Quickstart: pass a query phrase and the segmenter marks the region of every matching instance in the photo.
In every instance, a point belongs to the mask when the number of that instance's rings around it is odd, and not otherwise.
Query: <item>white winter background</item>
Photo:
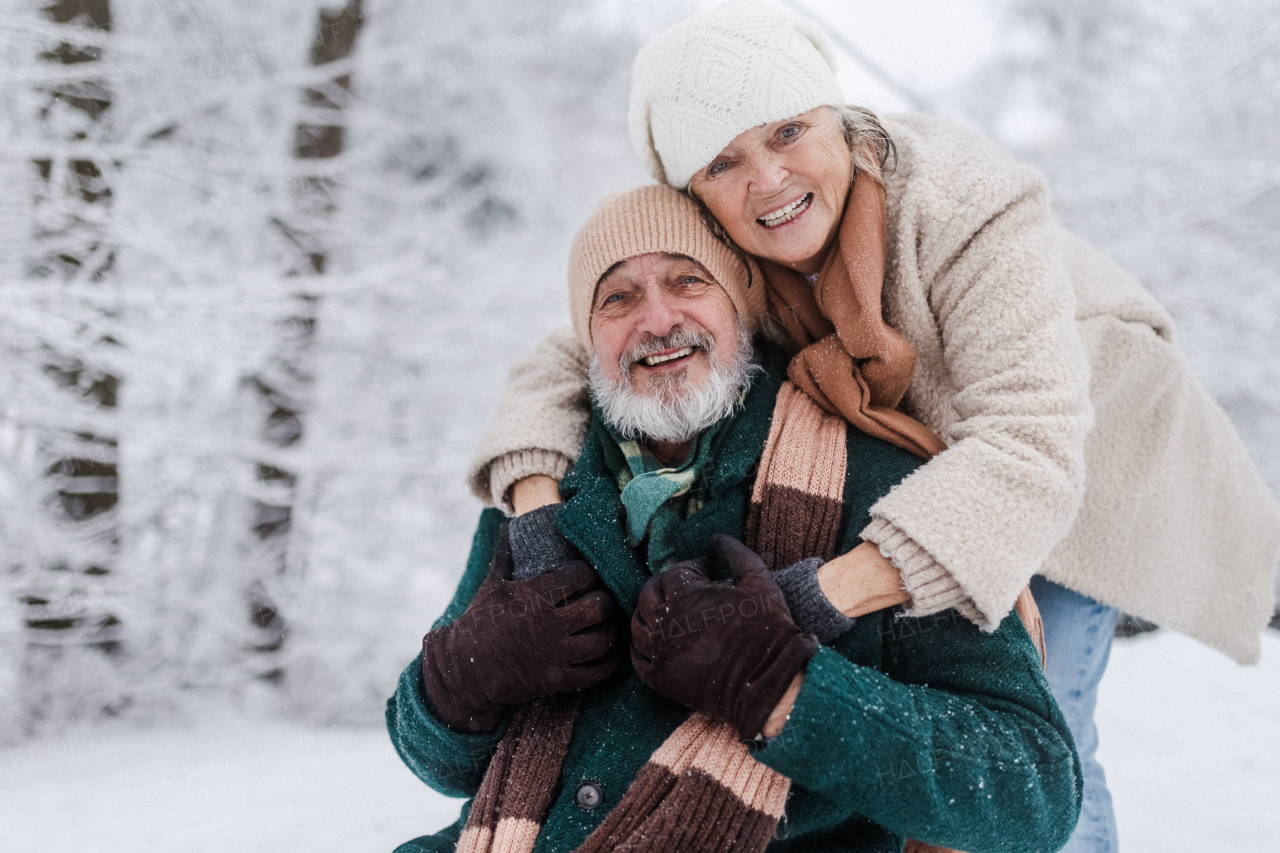
[[[563,275],[571,235],[602,193],[647,181],[625,136],[629,62],[643,40],[708,3],[610,0],[369,0],[326,5],[312,0],[0,0],[0,741],[0,850],[381,851],[453,821],[459,804],[432,793],[400,765],[380,724],[383,704],[458,580],[479,504],[463,486],[463,470],[510,363],[566,318]],[[784,5],[819,20],[837,38],[846,95],[881,111],[922,110],[953,117],[991,136],[1049,175],[1059,218],[1142,280],[1173,313],[1190,366],[1231,416],[1274,494],[1280,483],[1280,2],[1185,0],[977,0],[886,3],[798,0]],[[1261,666],[1247,669],[1165,630],[1116,644],[1098,720],[1125,850],[1261,851],[1280,840],[1280,633],[1266,632]]]

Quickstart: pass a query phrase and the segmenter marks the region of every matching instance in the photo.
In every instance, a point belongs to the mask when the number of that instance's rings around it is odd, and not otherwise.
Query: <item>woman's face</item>
[[[795,117],[749,129],[733,139],[713,161],[693,176],[689,187],[701,198],[735,242],[750,254],[769,259],[807,274],[818,272],[837,235],[853,171],[852,161],[838,117],[825,105]]]

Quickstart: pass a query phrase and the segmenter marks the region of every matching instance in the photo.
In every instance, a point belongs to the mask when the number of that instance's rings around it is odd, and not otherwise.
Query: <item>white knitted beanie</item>
[[[680,22],[650,40],[640,50],[633,64],[628,124],[633,145],[649,173],[659,181],[684,190],[693,175],[712,161],[730,141],[747,129],[796,116],[819,106],[845,103],[836,75],[836,59],[828,40],[816,25],[790,16],[760,0],[734,0]]]
[[[649,185],[612,194],[604,198],[576,235],[570,253],[568,284],[571,321],[578,338],[589,355],[594,352],[590,326],[596,287],[602,275],[618,262],[647,253],[663,252],[687,256],[701,263],[730,297],[739,317],[750,323],[763,317],[766,310],[763,275],[749,256],[746,263],[707,230],[696,202],[670,187]]]

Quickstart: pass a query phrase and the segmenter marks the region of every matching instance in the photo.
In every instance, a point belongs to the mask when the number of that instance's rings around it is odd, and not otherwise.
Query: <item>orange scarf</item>
[[[790,336],[801,348],[789,364],[788,378],[827,412],[842,417],[863,431],[927,459],[942,452],[947,447],[931,429],[897,409],[910,383],[916,360],[910,344],[884,322],[881,299],[887,249],[887,223],[885,191],[881,183],[859,173],[847,198],[837,244],[824,263],[815,287],[798,272],[762,258],[770,311],[783,322]]]
[[[887,218],[884,186],[872,178],[856,179],[847,199],[836,246],[825,261],[814,286],[802,274],[771,261],[758,258],[766,276],[770,313],[779,318],[800,349],[788,366],[788,378],[824,410],[845,419],[863,431],[928,460],[946,449],[945,443],[929,428],[897,408],[912,378],[916,358],[909,342],[884,322],[881,301],[887,251]],[[1042,666],[1046,657],[1041,617],[1028,587],[1024,587],[1014,606],[1038,650]]]

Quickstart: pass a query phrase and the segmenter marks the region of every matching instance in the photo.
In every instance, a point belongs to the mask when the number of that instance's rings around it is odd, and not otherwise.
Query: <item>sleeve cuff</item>
[[[902,575],[904,586],[912,599],[910,608],[905,615],[920,618],[953,608],[970,621],[987,630],[985,617],[952,575],[915,541],[890,522],[882,518],[873,517],[872,522],[861,532],[861,538],[877,545],[881,553],[897,567]]]
[[[513,518],[508,525],[513,568],[513,579],[518,580],[528,580],[567,562],[581,559],[579,552],[559,531],[555,522],[565,504],[550,504]]]
[[[400,677],[396,692],[387,704],[386,721],[393,745],[407,767],[432,788],[450,797],[465,797],[474,796],[497,745],[505,734],[509,718],[508,714],[491,733],[467,734],[452,730],[430,710],[421,686],[420,661],[416,656]]]
[[[516,514],[508,492],[514,484],[527,477],[541,474],[560,481],[566,475],[571,465],[570,459],[554,451],[538,449],[526,449],[505,454],[491,461],[489,465],[489,482],[493,504],[510,516]]]
[[[856,620],[845,615],[832,604],[823,592],[817,578],[817,570],[824,563],[820,557],[809,557],[773,575],[786,600],[793,620],[802,631],[816,635],[820,643],[829,644],[852,628]]]

